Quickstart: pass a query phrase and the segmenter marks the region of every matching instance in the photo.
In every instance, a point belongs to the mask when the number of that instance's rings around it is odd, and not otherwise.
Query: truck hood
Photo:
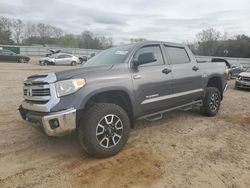
[[[76,76],[80,75],[84,75],[93,73],[97,74],[97,72],[99,72],[100,70],[100,72],[111,69],[114,66],[112,65],[106,65],[104,66],[99,66],[85,67],[79,68],[68,70],[57,72],[55,72],[56,76],[58,81],[63,80],[69,79]]]
[[[239,76],[248,77],[250,77],[250,72],[243,72],[239,74]]]

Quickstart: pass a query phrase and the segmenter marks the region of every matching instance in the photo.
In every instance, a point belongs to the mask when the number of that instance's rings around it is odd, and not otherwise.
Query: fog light
[[[51,129],[55,129],[59,127],[59,121],[56,119],[51,119],[53,120],[49,120],[49,122]]]

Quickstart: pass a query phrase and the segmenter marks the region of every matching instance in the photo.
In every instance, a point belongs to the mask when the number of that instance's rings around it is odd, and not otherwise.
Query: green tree
[[[59,40],[59,45],[63,46],[64,47],[69,47],[78,48],[79,46],[78,41],[75,35],[71,34],[66,34],[68,35],[62,36]]]
[[[5,31],[1,30],[1,27],[0,29],[0,44],[13,44],[13,42],[11,38],[11,32],[9,31]]]
[[[202,55],[208,56],[212,56],[216,55],[218,44],[218,39],[219,41],[222,35],[220,32],[215,30],[216,29],[210,28],[210,29],[204,30],[197,34],[197,36],[196,36],[199,42],[198,43],[199,45],[197,49],[197,54]]]

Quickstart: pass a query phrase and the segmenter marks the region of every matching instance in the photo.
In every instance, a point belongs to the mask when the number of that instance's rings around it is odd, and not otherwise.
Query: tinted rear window
[[[170,59],[170,63],[173,64],[181,64],[190,62],[190,59],[185,49],[183,48],[176,47],[172,47],[166,46],[165,48],[167,49],[167,53]]]

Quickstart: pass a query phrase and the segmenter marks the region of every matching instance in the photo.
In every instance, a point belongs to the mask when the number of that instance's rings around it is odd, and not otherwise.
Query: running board
[[[194,107],[198,107],[202,106],[203,103],[202,100],[197,100],[199,101],[194,101],[190,103],[176,107],[175,107],[168,109],[157,112],[139,117],[138,120],[142,120],[143,119],[149,121],[156,121],[162,119],[164,113],[165,113],[176,110],[180,110],[185,111],[190,110]]]
[[[188,111],[192,109],[194,107],[191,105],[184,107],[179,109],[182,111]]]
[[[156,121],[157,121],[161,119],[162,119],[163,115],[164,114],[158,114],[156,115],[154,115],[146,118],[144,119],[151,122]]]
[[[204,104],[203,103],[202,101],[196,101],[196,102],[190,105],[188,105],[179,109],[182,111],[187,111],[191,110],[195,107],[200,107]]]

